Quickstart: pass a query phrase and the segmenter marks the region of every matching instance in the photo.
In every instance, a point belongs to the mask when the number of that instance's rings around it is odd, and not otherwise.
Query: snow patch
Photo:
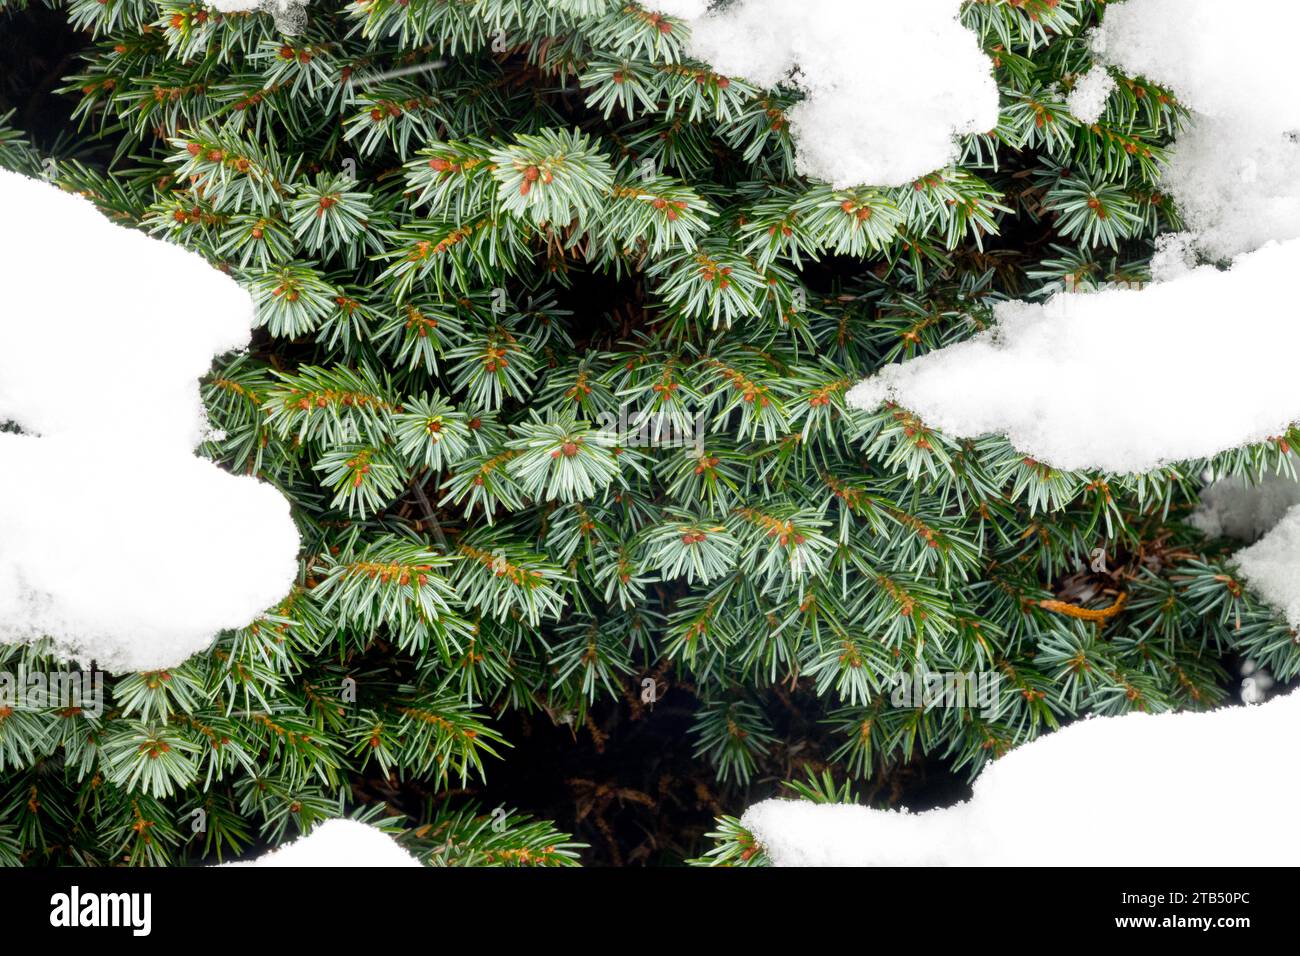
[[[1116,81],[1104,65],[1100,64],[1094,66],[1078,79],[1066,99],[1067,108],[1074,117],[1082,122],[1091,124],[1097,122],[1103,113],[1107,99],[1116,87]]]
[[[803,91],[806,98],[787,112],[800,173],[841,188],[862,185],[899,186],[950,164],[956,156],[955,136],[992,129],[998,121],[998,93],[990,64],[975,36],[958,21],[962,0],[910,0],[906,3],[865,3],[860,0],[739,0],[692,21],[688,52],[721,73],[739,76],[766,88],[788,83]],[[699,9],[700,3],[676,2],[654,5],[665,12]]]
[[[1260,597],[1283,611],[1290,626],[1300,630],[1300,506],[1290,508],[1272,529],[1255,543],[1235,554],[1232,559],[1247,582]]]
[[[970,802],[917,814],[847,805],[819,805],[806,801],[767,800],[750,808],[741,819],[777,866],[1000,865],[1033,866],[1226,866],[1290,865],[1300,853],[1300,831],[1293,825],[1295,793],[1300,786],[1300,761],[1278,757],[1291,752],[1300,729],[1300,692],[1258,706],[1225,708],[1209,713],[1131,714],[1119,717],[1085,719],[1024,745],[989,765],[976,780]],[[1200,841],[1187,839],[1207,819],[1221,818],[1226,808],[1248,807],[1253,826],[1267,836],[1253,841]],[[1131,798],[1136,795],[1157,813],[1136,813]]]
[[[1171,148],[1161,175],[1161,187],[1173,197],[1187,228],[1193,233],[1197,250],[1211,260],[1227,259],[1257,248],[1272,239],[1282,240],[1300,237],[1300,141],[1294,131],[1257,128],[1234,119],[1198,118],[1181,132]]]
[[[192,453],[209,429],[197,385],[215,356],[248,343],[254,307],[246,291],[195,254],[109,222],[86,199],[0,169],[0,208],[17,227],[0,231],[0,282],[8,299],[0,317],[0,420],[17,424],[22,434],[0,433],[0,642],[51,638],[59,652],[114,672],[172,667],[209,644],[219,631],[246,625],[287,593],[296,577],[299,540],[286,499],[270,485],[229,474]]]
[[[322,822],[308,834],[252,860],[229,863],[224,866],[303,867],[421,867],[421,863],[404,849],[390,836],[377,828],[352,820],[339,818]]]
[[[1292,357],[1300,347],[1300,325],[1285,304],[1294,298],[1293,276],[1300,274],[1300,239],[1240,256],[1228,272],[1205,266],[1147,288],[1058,293],[1043,303],[1005,302],[995,308],[996,325],[974,338],[886,368],[852,388],[847,398],[851,405],[869,410],[886,401],[896,402],[951,436],[972,437],[1003,433],[1019,451],[1058,468],[1142,472],[1176,460],[1204,457],[1279,434],[1300,417],[1300,389],[1296,389]]]
[[[1294,50],[1294,39],[1300,32],[1300,6],[1289,0],[1260,0],[1252,5],[1249,16],[1243,16],[1240,8],[1219,0],[1130,0],[1107,5],[1103,22],[1092,34],[1094,50],[1110,63],[1132,75],[1140,75],[1171,89],[1184,105],[1201,114],[1249,121],[1260,127],[1278,129],[1300,127],[1300,98],[1294,94],[1300,73]]]
[[[1129,0],[1108,7],[1102,24],[1093,34],[1094,47],[1106,62],[1170,88],[1197,115],[1173,145],[1161,181],[1196,236],[1197,249],[1209,259],[1226,259],[1257,248],[1270,239],[1283,240],[1300,236],[1300,148],[1295,131],[1300,129],[1300,99],[1294,95],[1300,75],[1292,44],[1300,29],[1300,5],[1285,0],[1258,3],[1249,18],[1216,0]]]

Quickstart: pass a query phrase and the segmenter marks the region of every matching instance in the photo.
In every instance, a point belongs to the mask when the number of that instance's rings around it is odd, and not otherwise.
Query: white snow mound
[[[377,828],[352,820],[339,818],[325,821],[319,824],[308,834],[252,860],[222,864],[228,866],[296,867],[419,867],[423,865],[387,834]]]
[[[893,400],[951,436],[972,437],[996,433],[1005,434],[1019,451],[1061,469],[1094,469],[1135,474],[1175,460],[1204,457],[1283,433],[1300,415],[1300,388],[1296,387],[1292,358],[1300,348],[1300,323],[1284,304],[1294,298],[1293,277],[1300,273],[1300,239],[1240,256],[1226,272],[1207,265],[1145,288],[1058,293],[1044,303],[1004,302],[995,307],[996,326],[970,339],[886,368],[855,386],[847,396],[850,404],[867,410]]]
[[[22,433],[0,433],[0,642],[25,642],[48,636],[62,654],[115,672],[173,667],[208,645],[220,630],[245,626],[286,594],[296,578],[299,537],[286,499],[270,485],[228,473],[193,454],[208,427],[197,385],[215,356],[247,345],[254,308],[247,292],[196,254],[111,223],[83,198],[0,169],[0,213],[16,227],[0,231],[0,284],[7,302],[0,312],[0,421],[16,425]]]
[[[1300,694],[1294,692],[1256,707],[1230,707],[1207,713],[1136,714],[1083,720],[1024,745],[990,764],[975,781],[971,800],[953,807],[920,813],[877,810],[857,805],[819,805],[806,801],[768,800],[750,807],[741,820],[778,866],[991,865],[1039,866],[1251,866],[1292,864],[1300,852],[1300,831],[1293,824],[1295,795],[1300,789],[1300,761],[1288,758],[1300,733]],[[1201,841],[1188,836],[1233,807],[1248,808],[1254,838]]]
[[[741,0],[690,21],[689,53],[719,71],[769,88],[787,82],[806,94],[788,113],[798,172],[841,188],[859,185],[900,186],[950,164],[956,156],[955,136],[990,130],[998,121],[998,93],[989,59],[982,51],[975,35],[958,21],[962,0],[909,0],[905,3],[863,2],[859,0]],[[677,2],[657,5],[662,12],[690,12],[701,4]]]

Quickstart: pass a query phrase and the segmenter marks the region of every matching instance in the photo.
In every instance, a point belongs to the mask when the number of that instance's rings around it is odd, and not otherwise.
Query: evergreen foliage
[[[1092,62],[1084,34],[1101,13],[1101,0],[974,0],[962,14],[995,61],[1002,108],[997,128],[965,139],[960,163],[903,187],[838,190],[796,177],[784,113],[798,94],[717,75],[684,55],[685,25],[623,0],[372,0],[312,3],[301,34],[284,35],[264,13],[227,14],[176,0],[49,0],[89,42],[63,92],[74,100],[77,132],[48,157],[9,119],[0,121],[0,163],[89,196],[108,216],[200,252],[253,292],[260,328],[250,353],[221,360],[203,386],[216,436],[204,453],[283,490],[304,536],[300,581],[279,607],[172,671],[110,678],[105,713],[0,710],[0,862],[161,864],[212,859],[292,838],[325,816],[384,820],[427,863],[573,864],[581,847],[550,823],[511,809],[503,825],[463,794],[511,753],[497,720],[518,709],[583,729],[593,708],[634,698],[648,674],[697,696],[692,740],[739,812],[748,783],[793,776],[803,797],[835,799],[926,753],[962,774],[1079,714],[1212,706],[1224,699],[1222,657],[1248,654],[1284,679],[1300,673],[1300,639],[1238,582],[1222,548],[1183,523],[1207,469],[1216,476],[1284,471],[1298,435],[1138,476],[1058,471],[1019,454],[1002,438],[957,442],[898,407],[867,413],[845,407],[844,391],[878,367],[965,338],[987,325],[994,302],[1146,278],[1155,234],[1177,227],[1176,211],[1157,188],[1158,162],[1185,115],[1167,89],[1124,76],[1095,125],[1073,119],[1064,97]],[[892,681],[917,669],[1002,673],[1000,712],[891,707]],[[772,713],[793,690],[812,702],[818,730],[802,753],[774,731]],[[363,778],[418,784],[426,804],[404,816],[353,788]],[[733,818],[722,818],[710,864],[763,861]],[[51,669],[47,648],[0,648],[0,669]],[[675,448],[637,435],[697,435],[701,444]]]

